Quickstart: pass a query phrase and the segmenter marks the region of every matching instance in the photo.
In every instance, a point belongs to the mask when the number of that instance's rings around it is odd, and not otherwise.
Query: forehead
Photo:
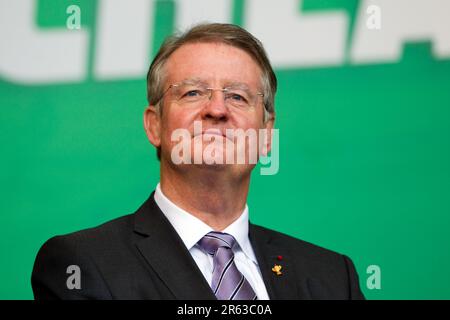
[[[175,83],[186,79],[197,78],[207,81],[212,85],[223,85],[231,82],[246,83],[250,88],[259,89],[261,85],[261,69],[251,56],[243,50],[223,43],[188,43],[177,49],[169,58],[166,63],[165,68],[168,83]]]

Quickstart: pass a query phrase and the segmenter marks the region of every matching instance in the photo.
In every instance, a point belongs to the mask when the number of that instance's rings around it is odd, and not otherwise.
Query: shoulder
[[[102,297],[107,299],[111,296],[105,284],[99,271],[97,262],[127,242],[125,238],[130,236],[127,230],[132,227],[132,215],[128,215],[110,221],[96,227],[62,235],[52,237],[43,244],[37,253],[32,272],[32,287],[36,299],[55,299],[59,298],[70,299],[80,299],[92,297]],[[69,274],[75,270],[80,270],[83,274],[81,285],[82,290],[68,290],[66,284]]]
[[[263,237],[267,239],[270,243],[276,246],[288,248],[290,252],[298,254],[303,256],[306,255],[310,258],[319,258],[338,259],[342,259],[342,254],[294,237],[277,231],[260,226],[256,225],[252,225],[252,229],[253,233],[256,237]]]
[[[64,261],[66,257],[71,260],[81,261],[86,260],[91,256],[97,257],[128,242],[132,234],[134,218],[134,214],[130,214],[109,221],[95,227],[90,228],[66,234],[54,236],[48,240],[42,245],[37,254],[35,265],[43,261],[53,263],[52,259],[59,261]]]
[[[49,249],[59,250],[63,248],[71,248],[75,250],[86,249],[93,249],[105,242],[101,240],[109,240],[106,242],[116,242],[120,241],[129,234],[133,227],[134,215],[130,214],[106,222],[97,226],[66,234],[54,236],[44,243],[40,251],[45,251]]]
[[[304,282],[298,285],[306,287],[311,298],[325,299],[365,299],[360,289],[358,275],[351,259],[345,255],[288,235],[283,233],[259,226],[251,225],[251,232],[255,238],[258,238],[257,243],[265,242],[268,246],[288,253],[290,261],[295,268],[299,283]]]

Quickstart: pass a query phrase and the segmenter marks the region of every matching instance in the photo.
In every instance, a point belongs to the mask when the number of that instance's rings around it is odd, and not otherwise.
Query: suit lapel
[[[288,249],[284,246],[277,244],[276,239],[273,239],[262,229],[250,224],[249,235],[259,266],[268,294],[270,299],[276,300],[293,299],[308,299],[308,297],[300,292],[297,287],[297,283],[298,275],[296,274],[299,270],[290,256]],[[276,265],[281,267],[281,275],[272,270]]]
[[[136,246],[152,269],[154,270],[172,293],[175,299],[189,300],[194,299],[204,300],[215,299],[215,297],[203,275],[179,236],[156,204],[152,194],[150,197],[136,213],[135,224],[135,232],[147,237],[137,241]]]
[[[152,193],[150,197],[139,209],[135,214],[135,225],[134,231],[144,237],[136,242],[136,247],[150,266],[172,293],[175,299],[186,300],[212,300],[216,298],[200,270],[179,236],[156,204]],[[267,291],[270,299],[310,299],[308,291],[303,290],[297,286],[298,279],[305,278],[298,275],[303,272],[294,263],[287,248],[270,236],[268,232],[250,223],[249,228],[249,237],[256,256]],[[281,275],[271,270],[276,265],[282,266]]]

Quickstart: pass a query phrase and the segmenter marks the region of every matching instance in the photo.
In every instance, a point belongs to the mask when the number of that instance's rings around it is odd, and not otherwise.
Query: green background
[[[254,170],[248,202],[252,221],[345,254],[352,258],[358,270],[362,289],[368,299],[450,299],[450,293],[450,100],[450,60],[435,60],[431,53],[431,43],[406,44],[400,62],[387,64],[353,65],[348,62],[336,67],[318,68],[276,69],[280,88],[276,98],[277,126],[280,130],[280,171],[274,176],[262,176]],[[142,116],[146,101],[146,79],[107,81],[95,80],[92,64],[95,45],[96,1],[62,1],[40,0],[37,7],[36,24],[42,29],[64,27],[67,16],[64,9],[71,4],[78,4],[83,11],[82,24],[90,29],[88,78],[81,83],[23,86],[0,79],[1,156],[0,161],[1,196],[0,209],[0,299],[32,299],[30,277],[35,255],[42,244],[50,237],[86,228],[134,211],[148,196],[159,180],[159,168],[154,149],[147,140],[142,127]],[[153,26],[153,55],[163,38],[173,30],[174,5],[171,1],[156,1],[155,22]],[[344,9],[351,18],[348,37],[351,42],[355,15],[359,2],[355,0],[313,1],[303,2],[303,11]],[[368,265],[378,265],[381,269],[381,290],[369,290],[366,286]],[[234,1],[233,22],[242,25],[244,1]]]

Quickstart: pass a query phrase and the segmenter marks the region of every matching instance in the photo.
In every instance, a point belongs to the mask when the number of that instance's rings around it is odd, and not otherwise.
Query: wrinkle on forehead
[[[173,52],[166,63],[166,84],[178,83],[185,80],[198,80],[204,82],[209,86],[234,86],[251,88],[254,90],[260,90],[262,86],[261,79],[262,72],[260,67],[248,53],[241,49],[233,46],[221,43],[188,43],[183,45]]]

